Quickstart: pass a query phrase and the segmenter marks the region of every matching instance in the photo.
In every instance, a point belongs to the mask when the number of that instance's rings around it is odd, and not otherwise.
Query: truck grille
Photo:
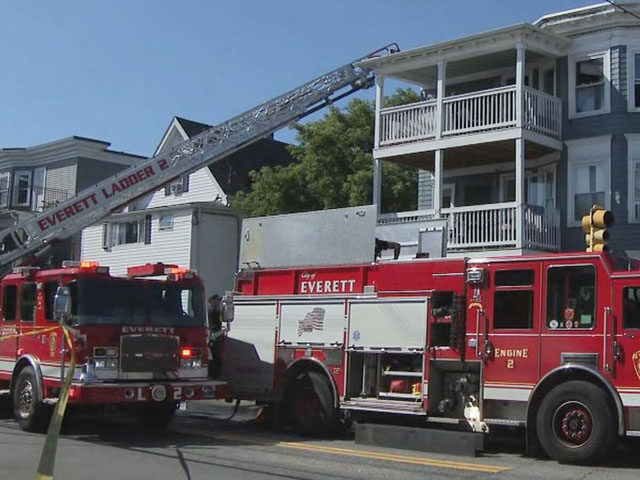
[[[178,337],[154,334],[135,334],[121,336],[121,350],[120,368],[122,372],[148,372],[158,374],[162,374],[179,370],[179,341]]]

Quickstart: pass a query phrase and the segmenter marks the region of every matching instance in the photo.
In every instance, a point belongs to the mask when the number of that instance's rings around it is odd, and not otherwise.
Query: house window
[[[28,206],[30,202],[31,178],[31,172],[21,171],[23,172],[16,172],[14,178],[15,185],[14,190],[14,204],[18,206]]]
[[[147,215],[145,218],[132,220],[125,222],[119,222],[111,224],[111,246],[140,243],[151,244],[151,216]]]
[[[9,181],[10,175],[9,171],[4,173],[0,174],[0,206],[8,206],[9,186]]]
[[[159,218],[159,230],[173,230],[174,222],[174,217],[171,215],[161,215]]]
[[[605,169],[603,163],[590,163],[576,166],[573,171],[575,188],[574,195],[574,220],[577,222],[581,220],[582,216],[586,215],[594,204],[604,206],[605,202]]]
[[[526,203],[550,209],[555,209],[555,169],[542,169],[535,172],[529,171],[525,172],[525,189],[524,196]],[[515,175],[511,173],[501,175],[500,190],[500,202],[511,202],[515,201]]]
[[[179,195],[189,191],[189,175],[184,175],[186,176],[180,178],[173,182],[169,184],[165,187],[165,196],[174,195]]]
[[[609,79],[609,52],[593,54],[570,60],[569,75],[569,84],[573,91],[569,99],[569,108],[571,116],[584,116],[609,112],[610,92],[606,86]]]
[[[550,267],[547,274],[547,303],[546,322],[549,329],[592,328],[595,323],[596,301],[595,297],[596,291],[596,274],[594,265],[581,266]]]

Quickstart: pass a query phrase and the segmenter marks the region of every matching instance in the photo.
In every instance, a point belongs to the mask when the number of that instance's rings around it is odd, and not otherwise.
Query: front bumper
[[[228,384],[222,381],[210,380],[196,381],[172,382],[168,381],[144,382],[113,382],[71,383],[68,402],[75,404],[134,404],[146,402],[157,403],[166,401],[173,402],[213,399],[222,399],[228,397]]]

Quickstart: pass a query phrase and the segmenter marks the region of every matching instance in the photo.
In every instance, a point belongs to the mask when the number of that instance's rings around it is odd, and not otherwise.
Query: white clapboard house
[[[81,245],[81,259],[94,260],[109,266],[113,275],[126,275],[127,266],[158,262],[196,269],[204,281],[207,295],[221,293],[232,288],[237,265],[238,247],[241,219],[229,206],[229,197],[250,184],[249,172],[266,165],[288,164],[291,160],[284,143],[268,138],[261,140],[210,166],[183,177],[162,189],[136,202],[120,213],[116,213],[83,231]],[[159,154],[208,128],[208,125],[174,116],[154,154]]]

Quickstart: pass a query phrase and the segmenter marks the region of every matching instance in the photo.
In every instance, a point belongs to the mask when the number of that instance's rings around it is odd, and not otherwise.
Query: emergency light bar
[[[95,261],[82,261],[66,260],[62,262],[62,268],[77,268],[85,270],[89,270],[93,272],[102,273],[109,273],[109,267],[105,266],[100,266],[99,262]]]
[[[127,269],[127,275],[131,277],[140,277],[157,276],[161,276],[167,274],[166,269],[177,268],[179,267],[177,265],[169,264],[165,264],[161,262],[158,262],[154,264],[148,263],[144,265],[132,266]]]

